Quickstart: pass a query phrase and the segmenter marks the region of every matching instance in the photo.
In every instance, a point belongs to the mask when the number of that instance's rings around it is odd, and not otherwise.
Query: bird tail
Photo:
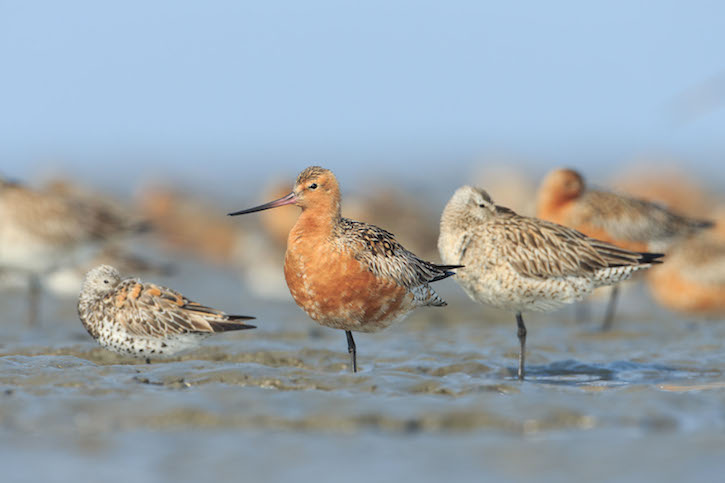
[[[641,264],[660,264],[664,261],[659,259],[665,256],[663,253],[657,253],[641,252],[637,254],[640,256],[637,261]]]
[[[716,223],[710,220],[691,219],[690,222],[690,226],[695,229],[701,230],[702,229],[708,229],[714,227]]]
[[[252,329],[257,327],[253,325],[235,322],[230,321],[237,320],[247,320],[254,319],[254,317],[233,315],[228,316],[229,321],[207,321],[212,328],[214,332],[221,332]]]
[[[455,274],[454,269],[463,268],[465,265],[433,265],[435,269],[436,269],[444,273],[442,273],[433,278],[430,282],[435,282],[449,277]]]

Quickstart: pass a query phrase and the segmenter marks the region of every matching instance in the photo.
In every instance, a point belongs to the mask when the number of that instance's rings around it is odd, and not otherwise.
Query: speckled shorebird
[[[713,226],[712,222],[682,216],[666,209],[658,204],[605,191],[588,189],[581,175],[576,171],[569,169],[556,169],[548,174],[540,186],[537,199],[537,216],[542,219],[561,224],[575,229],[589,236],[612,244],[625,249],[640,252],[649,251],[666,252],[670,245],[690,236],[703,229]],[[615,285],[612,290],[602,329],[611,328],[618,290]]]
[[[37,323],[40,292],[40,277],[73,259],[72,255],[80,248],[85,248],[95,243],[107,241],[117,236],[146,230],[148,226],[120,208],[106,203],[94,203],[91,199],[71,196],[50,191],[35,190],[23,185],[5,180],[0,178],[0,268],[27,274],[29,281],[29,320],[31,324]]]
[[[116,352],[146,359],[147,364],[153,358],[169,356],[197,347],[201,341],[214,333],[256,328],[237,321],[254,319],[250,316],[229,315],[221,311],[193,302],[179,293],[166,287],[143,282],[135,278],[122,279],[118,271],[109,265],[101,265],[88,272],[83,283],[78,304],[79,317],[90,335],[106,348]]]
[[[522,316],[524,311],[548,311],[581,299],[599,286],[611,285],[628,278],[636,271],[651,267],[662,254],[632,252],[586,236],[578,231],[546,221],[518,215],[510,209],[496,205],[485,191],[465,185],[456,191],[445,207],[441,219],[438,247],[444,263],[466,265],[456,272],[455,279],[473,300],[515,312],[520,346],[518,377],[524,379],[525,340],[527,332]]]
[[[436,265],[422,260],[401,246],[391,233],[371,225],[341,217],[341,197],[338,182],[331,171],[315,166],[302,170],[297,178],[293,191],[285,197],[250,209],[230,213],[231,216],[255,212],[290,204],[296,204],[302,211],[288,237],[284,268],[287,285],[296,303],[313,319],[323,326],[345,330],[353,373],[357,371],[356,348],[352,331],[371,332],[381,330],[401,319],[416,307],[447,305],[428,284],[453,275],[450,270],[458,267]]]

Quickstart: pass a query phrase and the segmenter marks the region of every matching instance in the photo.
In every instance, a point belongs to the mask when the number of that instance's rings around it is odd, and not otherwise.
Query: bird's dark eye
[[[309,185],[309,189],[313,190],[317,188],[319,186],[315,183],[313,183]]]
[[[109,280],[104,280],[103,282],[106,284],[110,283]]]
[[[487,206],[484,204],[479,204],[478,206],[482,208],[484,208]]]

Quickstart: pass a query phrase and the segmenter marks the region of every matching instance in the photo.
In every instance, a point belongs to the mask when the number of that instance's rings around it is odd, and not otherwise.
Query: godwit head
[[[582,177],[577,171],[570,169],[560,168],[549,173],[542,182],[538,192],[538,196],[537,205],[539,210],[553,210],[582,195],[585,189],[585,183]]]
[[[292,192],[282,198],[248,209],[230,213],[229,216],[233,216],[256,212],[286,205],[293,204],[301,208],[303,212],[308,210],[318,214],[337,218],[341,217],[341,198],[339,185],[334,175],[330,170],[316,166],[311,166],[302,171],[298,176]]]

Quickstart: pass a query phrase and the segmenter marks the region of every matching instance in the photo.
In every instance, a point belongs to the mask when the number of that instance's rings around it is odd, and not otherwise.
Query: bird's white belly
[[[563,277],[543,279],[524,277],[512,271],[496,272],[492,271],[459,269],[455,277],[467,293],[472,299],[501,309],[519,312],[530,311],[550,311],[558,308],[565,304],[580,300],[592,291],[594,286],[591,280],[580,277]]]
[[[126,354],[141,358],[161,358],[171,356],[197,348],[202,339],[207,338],[209,334],[197,334],[193,333],[183,334],[176,334],[157,338],[140,336],[128,333],[125,329],[117,324],[113,324],[105,319],[100,325],[98,333],[98,342],[106,348],[119,353]]]

